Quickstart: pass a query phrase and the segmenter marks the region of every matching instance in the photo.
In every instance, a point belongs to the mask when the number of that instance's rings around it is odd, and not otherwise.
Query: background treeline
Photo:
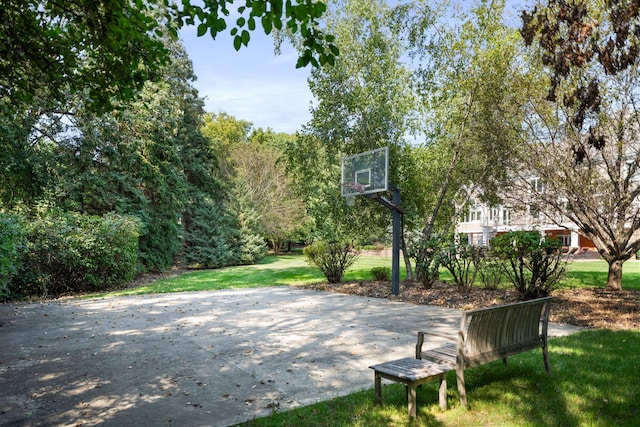
[[[500,26],[501,8],[470,13],[466,33],[453,28],[440,40],[404,38],[407,26],[397,24],[400,17],[410,19],[415,13],[401,13],[380,1],[333,2],[327,13],[327,27],[340,41],[341,56],[334,66],[312,70],[309,80],[311,92],[318,102],[311,107],[312,119],[295,136],[252,128],[251,124],[223,113],[207,114],[193,84],[194,76],[190,61],[179,42],[163,40],[172,55],[169,63],[149,74],[141,90],[129,101],[115,97],[107,110],[95,109],[90,92],[71,91],[65,99],[50,97],[46,85],[35,87],[31,96],[23,100],[0,97],[0,211],[3,227],[0,231],[1,258],[0,287],[3,299],[123,286],[138,272],[166,270],[177,263],[201,269],[256,262],[271,248],[277,252],[287,240],[308,243],[319,240],[363,245],[389,242],[391,217],[384,207],[365,198],[357,198],[352,208],[340,197],[340,158],[387,145],[390,150],[390,182],[402,189],[406,248],[438,229],[450,230],[467,197],[460,189],[473,188],[476,182],[490,188],[494,181],[495,157],[506,157],[496,147],[511,139],[507,132],[498,132],[506,117],[515,117],[500,99],[470,98],[469,94],[483,93],[477,87],[481,80],[494,90],[506,84],[503,75],[492,72],[504,62],[505,54],[494,55],[493,40],[503,43],[514,30]],[[469,54],[477,39],[489,39],[486,59]],[[403,61],[409,51],[418,52],[417,58],[440,58],[439,62],[421,61],[409,68]],[[416,22],[412,31],[429,35],[432,19]],[[69,274],[104,278],[93,281],[60,282]],[[108,262],[88,262],[96,258],[114,259],[121,253],[127,267]],[[122,230],[123,236],[98,238],[96,230]],[[477,124],[486,125],[494,138],[487,142]],[[99,252],[88,240],[110,242]],[[412,275],[408,251],[404,251],[408,277]],[[506,111],[478,120],[484,111]],[[449,38],[456,36],[466,43],[451,44]],[[47,264],[30,258],[36,251]],[[128,245],[137,235],[135,251]],[[63,226],[36,226],[39,222]],[[456,59],[472,58],[461,65]],[[403,40],[415,41],[407,47]]]
[[[266,254],[268,242],[277,249],[294,232],[295,224],[303,223],[304,209],[301,199],[292,192],[282,159],[286,140],[292,136],[251,129],[251,124],[224,114],[206,114],[192,82],[195,78],[190,61],[180,44],[166,39],[172,61],[147,82],[135,100],[117,103],[112,112],[97,114],[85,107],[92,101],[76,95],[57,105],[48,104],[44,96],[22,103],[6,98],[0,100],[0,244],[0,300],[34,296],[49,296],[124,286],[139,272],[166,270],[178,262],[195,267],[210,268],[256,262]]]
[[[0,290],[3,299],[32,295],[49,295],[101,286],[122,286],[137,272],[168,269],[175,264],[207,268],[255,262],[271,247],[276,253],[286,241],[364,244],[387,243],[390,237],[390,216],[384,207],[362,196],[349,208],[340,196],[340,158],[376,148],[389,147],[389,182],[402,190],[404,263],[408,279],[419,278],[437,266],[429,246],[433,236],[449,234],[470,204],[503,205],[516,214],[540,212],[531,229],[549,221],[569,219],[593,242],[609,265],[607,287],[621,291],[622,264],[638,252],[640,150],[638,144],[638,42],[623,31],[618,45],[609,39],[610,29],[627,28],[640,20],[637,10],[614,2],[603,7],[588,1],[578,14],[571,11],[575,5],[554,2],[514,19],[504,1],[459,2],[460,8],[441,2],[416,1],[392,6],[381,0],[331,0],[322,21],[340,51],[333,66],[315,68],[310,72],[311,118],[296,135],[276,134],[222,113],[206,114],[194,87],[192,66],[181,45],[156,31],[153,45],[130,46],[131,37],[116,38],[132,49],[152,56],[161,43],[171,54],[147,69],[143,59],[122,75],[93,74],[96,58],[70,45],[68,55],[78,54],[65,72],[33,74],[30,61],[17,61],[0,72]],[[8,35],[23,28],[16,19],[27,16],[40,26],[47,24],[13,6],[0,27]],[[84,48],[119,63],[113,50]],[[306,41],[290,34],[292,43],[306,56]],[[557,31],[568,31],[570,43],[557,43]],[[12,41],[33,40],[57,45],[56,41],[24,36]],[[531,178],[544,183],[544,191],[532,191]],[[575,63],[553,63],[552,59],[581,59]],[[610,62],[618,54],[627,59],[616,64]],[[135,255],[129,243],[137,236]],[[582,55],[587,42],[590,56]],[[110,259],[125,259],[116,266]],[[573,31],[598,27],[599,31]],[[594,55],[600,49],[612,54]]]

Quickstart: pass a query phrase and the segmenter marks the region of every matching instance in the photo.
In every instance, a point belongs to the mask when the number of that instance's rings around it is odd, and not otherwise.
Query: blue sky
[[[193,64],[197,80],[194,85],[205,100],[205,110],[215,113],[223,111],[236,117],[253,123],[255,128],[270,128],[278,132],[294,133],[312,118],[309,112],[312,96],[308,88],[307,79],[310,73],[310,67],[299,69],[294,68],[299,54],[289,45],[284,45],[279,56],[274,55],[273,40],[270,36],[266,36],[260,26],[251,32],[251,40],[248,47],[242,47],[240,51],[235,50],[228,30],[213,40],[208,33],[201,37],[196,36],[196,26],[185,26],[180,32],[180,36]],[[515,25],[519,25],[519,12],[532,0],[507,0],[507,8]],[[460,3],[466,5],[465,0]]]
[[[232,39],[226,34],[221,34],[214,40],[207,34],[197,38],[195,26],[184,27],[179,34],[192,61],[197,79],[194,85],[205,100],[205,110],[215,113],[223,111],[236,117],[253,123],[255,128],[270,128],[278,132],[294,133],[310,119],[309,107],[312,97],[307,84],[310,68],[296,69],[297,53],[290,45],[283,46],[281,54],[275,57],[272,38],[264,35],[263,29],[259,28],[252,32],[249,46],[237,51],[233,48]]]

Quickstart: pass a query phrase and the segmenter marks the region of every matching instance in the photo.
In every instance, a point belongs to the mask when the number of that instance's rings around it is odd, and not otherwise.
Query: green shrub
[[[385,250],[386,246],[382,243],[377,243],[373,244],[370,244],[362,246],[361,247],[362,250],[369,251],[381,252]]]
[[[478,259],[477,269],[480,280],[485,289],[490,290],[497,290],[501,284],[505,274],[504,269],[504,263],[491,251],[489,251],[483,248]]]
[[[138,260],[138,241],[140,226],[139,222],[133,217],[120,216],[113,214],[108,214],[101,217],[80,217],[85,221],[79,221],[84,233],[92,233],[97,236],[84,248],[86,254],[93,258],[92,269],[87,271],[85,279],[91,290],[96,290],[121,286],[127,283],[135,276]]]
[[[458,236],[451,234],[441,241],[439,260],[440,264],[450,272],[461,294],[465,295],[469,294],[474,283],[477,272],[478,260],[481,248],[475,247],[468,242],[468,238],[464,235]]]
[[[320,269],[330,283],[336,283],[340,282],[344,273],[356,260],[359,256],[359,251],[349,244],[341,244],[336,242],[332,243],[327,243],[321,241],[306,247],[303,252],[309,263]]]
[[[411,245],[408,249],[408,255],[415,260],[415,276],[425,289],[430,289],[439,278],[440,256],[440,246],[443,238],[439,235],[435,235],[427,239],[421,236],[415,244]]]
[[[24,296],[53,296],[70,293],[102,290],[117,287],[129,282],[136,274],[138,259],[138,241],[140,226],[139,221],[132,217],[109,214],[102,217],[83,215],[72,213],[47,213],[26,223],[25,234],[28,250],[24,258],[23,272],[13,281],[14,293]]]
[[[5,213],[0,213],[0,301],[6,301],[14,298],[10,285],[13,279],[20,270],[23,255],[25,248],[24,237],[22,231],[22,219],[17,215]]]
[[[557,285],[565,270],[565,263],[561,259],[561,246],[555,238],[549,238],[543,239],[538,231],[515,231],[498,236],[492,240],[492,250],[503,260],[505,268],[504,272],[514,286],[521,299],[525,300],[548,296]]]
[[[379,266],[381,267],[375,267],[371,268],[371,274],[375,281],[389,281],[390,279],[391,273],[391,269],[388,267],[383,267]]]

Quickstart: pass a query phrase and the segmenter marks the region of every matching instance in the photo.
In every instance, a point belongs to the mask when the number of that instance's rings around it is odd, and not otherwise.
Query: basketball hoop
[[[366,186],[362,184],[356,183],[343,183],[342,186],[343,188],[356,190],[358,193],[362,194],[366,191]],[[352,194],[355,195],[355,193],[348,192],[350,193],[345,196],[348,197],[352,195]]]
[[[346,204],[350,207],[355,205],[355,199],[356,195],[364,193],[366,188],[364,185],[356,183],[342,183],[343,190],[342,191],[345,198]],[[354,191],[350,191],[348,190],[356,190]]]
[[[379,202],[392,211],[392,231],[393,235],[392,268],[392,295],[399,295],[400,266],[399,268],[402,215],[403,211],[400,207],[400,190],[389,183],[389,147],[383,147],[361,153],[343,157],[341,161],[341,195],[345,200],[348,206],[353,206],[355,202],[355,197],[360,195],[368,197]],[[382,196],[391,189],[394,201],[390,202]]]

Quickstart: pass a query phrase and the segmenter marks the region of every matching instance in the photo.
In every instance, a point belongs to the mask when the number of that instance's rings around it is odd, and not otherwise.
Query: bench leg
[[[548,356],[548,351],[546,343],[542,348],[543,358],[545,367],[547,374],[550,374],[551,373],[551,369]]]
[[[416,386],[413,382],[407,386],[408,408],[409,415],[412,419],[416,417]]]
[[[464,368],[462,368],[458,367],[457,369],[456,367],[456,374],[458,390],[460,397],[460,402],[462,407],[465,408],[467,407],[467,403],[466,392],[464,377]]]
[[[442,374],[439,379],[439,405],[441,410],[446,411],[447,407],[447,402],[446,397],[447,387],[446,378],[445,374]]]
[[[375,403],[379,405],[380,404],[382,403],[381,386],[381,377],[377,374],[379,373],[375,372],[375,382]]]

